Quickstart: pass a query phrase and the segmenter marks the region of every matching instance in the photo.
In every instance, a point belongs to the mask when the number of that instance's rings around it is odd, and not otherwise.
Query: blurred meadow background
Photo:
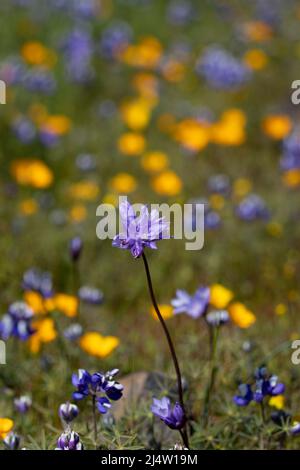
[[[192,420],[191,447],[197,449],[219,449],[298,448],[299,440],[270,415],[287,415],[296,424],[300,411],[300,368],[291,363],[292,341],[299,338],[300,216],[300,165],[299,106],[291,104],[291,83],[299,78],[300,42],[300,2],[296,0],[35,0],[2,0],[0,7],[0,77],[7,85],[7,103],[0,106],[1,158],[0,280],[2,336],[6,343],[7,365],[0,365],[0,438],[5,439],[12,430],[22,437],[21,446],[30,449],[54,449],[62,427],[58,413],[59,406],[72,398],[71,376],[79,367],[94,372],[120,368],[120,382],[135,390],[132,374],[163,383],[135,393],[142,396],[133,403],[127,393],[111,412],[99,417],[99,447],[116,449],[169,448],[176,442],[173,432],[165,432],[150,411],[152,396],[170,392],[174,376],[167,345],[151,307],[142,261],[96,238],[96,207],[103,202],[117,205],[119,195],[127,195],[131,202],[148,203],[205,201],[205,245],[201,251],[186,251],[183,240],[163,240],[148,256],[155,292],[176,346],[187,388],[186,399]],[[201,416],[210,371],[208,330],[203,319],[173,313],[171,302],[179,288],[193,294],[200,285],[210,287],[210,309],[226,309],[231,320],[221,328],[218,349],[217,371],[208,424],[204,427]],[[267,423],[262,424],[257,404],[239,408],[232,400],[239,383],[248,381],[256,368],[264,364],[285,383],[285,394],[266,400]],[[25,337],[17,333],[4,333],[10,305],[21,300],[33,311],[32,332]],[[89,405],[79,402],[80,413],[74,425],[86,448],[93,448]],[[79,236],[84,246],[75,261],[69,242]],[[25,396],[30,398],[27,411],[15,402]]]

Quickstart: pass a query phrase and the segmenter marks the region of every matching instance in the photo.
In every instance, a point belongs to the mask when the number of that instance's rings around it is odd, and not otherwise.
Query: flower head
[[[16,409],[20,414],[24,414],[27,413],[30,408],[32,404],[32,399],[28,395],[24,395],[14,399],[14,405]]]
[[[178,430],[183,428],[186,422],[186,418],[183,410],[180,404],[176,402],[172,409],[170,398],[164,397],[160,400],[153,397],[153,403],[151,407],[153,414],[160,418],[166,425],[172,429],[176,429]]]
[[[67,430],[66,432],[62,433],[57,442],[57,448],[54,450],[83,450],[83,446],[77,433],[73,431]]]
[[[156,249],[156,241],[166,238],[169,238],[169,225],[165,222],[164,218],[160,218],[158,210],[153,210],[149,213],[147,206],[143,205],[141,207],[139,216],[137,216],[131,204],[126,200],[121,203],[119,209],[120,211],[120,215],[124,231],[117,235],[113,241],[113,246],[123,249],[130,250],[134,258],[137,258],[141,256],[145,247]]]
[[[182,290],[176,290],[176,298],[172,300],[171,304],[174,308],[174,314],[185,313],[194,318],[198,318],[203,315],[206,310],[208,306],[210,297],[210,293],[209,288],[205,287],[200,287],[192,297],[186,291]]]
[[[13,432],[8,433],[6,436],[3,440],[4,444],[8,449],[13,450],[18,450],[20,443],[20,436]]]
[[[255,381],[253,385],[249,384],[242,384],[239,386],[240,394],[234,397],[234,402],[239,406],[246,406],[252,401],[259,403],[263,402],[264,398],[267,396],[275,397],[283,394],[285,390],[285,384],[278,382],[277,376],[269,375],[265,365],[256,369],[254,376]]]
[[[11,419],[7,418],[0,418],[0,439],[4,439],[9,433],[12,429],[14,425],[14,423]]]
[[[5,340],[11,337],[16,337],[24,341],[28,339],[34,332],[31,323],[33,315],[32,309],[24,302],[18,301],[10,305],[6,314],[2,318],[0,322],[0,336]]]
[[[71,422],[78,416],[79,412],[77,405],[68,402],[60,405],[59,410],[59,415],[62,420],[66,423],[70,423]]]
[[[33,268],[26,271],[23,276],[22,286],[25,291],[33,291],[39,293],[43,298],[47,298],[52,297],[53,293],[52,281],[51,274],[47,272],[42,272],[34,268]]]
[[[83,243],[81,238],[79,237],[74,237],[70,242],[70,247],[69,245],[71,259],[75,262],[79,259],[83,247]]]
[[[118,374],[119,370],[115,369],[104,374],[99,372],[91,375],[86,370],[80,369],[77,374],[73,374],[72,381],[77,390],[73,394],[73,398],[76,400],[81,400],[89,396],[95,397],[98,410],[101,414],[105,414],[111,406],[110,400],[117,401],[122,397],[123,391],[123,386],[113,378]]]

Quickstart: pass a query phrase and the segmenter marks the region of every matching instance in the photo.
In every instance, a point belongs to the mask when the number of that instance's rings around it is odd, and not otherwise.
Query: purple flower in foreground
[[[137,216],[131,204],[126,200],[121,203],[119,207],[120,212],[120,216],[124,231],[114,237],[113,246],[123,249],[130,250],[134,258],[137,258],[141,256],[145,247],[156,249],[156,241],[163,239],[170,238],[169,231],[169,224],[164,219],[159,217],[159,213],[157,210],[153,210],[149,213],[147,206],[143,205],[141,206],[139,216]]]
[[[168,397],[164,397],[160,400],[153,397],[153,403],[151,407],[153,414],[160,418],[166,425],[172,429],[176,429],[179,430],[183,428],[185,424],[186,420],[184,412],[180,404],[176,402],[172,409],[170,400]]]
[[[59,415],[62,420],[66,423],[70,423],[71,422],[78,416],[79,412],[77,405],[67,402],[68,403],[61,404],[59,408]]]
[[[20,440],[21,442],[20,436],[13,432],[10,432],[3,440],[3,442],[6,448],[12,450],[18,450],[20,445]]]
[[[200,287],[192,297],[186,291],[182,290],[176,290],[176,298],[171,301],[171,303],[174,308],[174,314],[185,313],[194,318],[198,318],[203,315],[207,308],[209,303],[210,297],[210,291],[208,287]]]
[[[67,431],[63,433],[62,433],[57,442],[57,448],[54,450],[83,450],[83,446],[81,442],[80,443],[80,438],[78,434],[76,432],[72,431]]]

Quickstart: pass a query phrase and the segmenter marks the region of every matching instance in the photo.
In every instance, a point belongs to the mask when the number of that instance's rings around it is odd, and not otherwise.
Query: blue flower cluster
[[[269,221],[270,216],[270,212],[266,205],[265,201],[259,196],[255,194],[250,194],[243,199],[239,204],[236,209],[236,213],[239,218],[245,221],[250,222],[257,220]]]
[[[239,387],[239,395],[234,396],[233,400],[236,405],[241,406],[246,406],[252,401],[258,403],[262,403],[266,396],[277,396],[283,394],[285,390],[285,385],[279,382],[277,376],[272,375],[270,376],[267,371],[266,367],[263,366],[257,369],[255,373],[255,381],[254,385],[248,384],[241,384]]]
[[[18,301],[10,305],[6,314],[2,318],[0,322],[0,336],[4,341],[11,337],[15,337],[20,339],[24,341],[28,339],[34,332],[31,323],[33,316],[33,312],[31,308],[24,302]]]
[[[76,390],[73,394],[73,398],[76,400],[81,400],[90,396],[94,398],[99,412],[104,415],[111,408],[111,404],[110,400],[117,401],[122,397],[123,391],[123,386],[113,378],[118,374],[119,370],[115,369],[104,374],[99,372],[92,374],[83,369],[79,369],[77,374],[73,374],[72,378],[72,382]]]
[[[230,90],[241,87],[243,85],[250,79],[251,73],[249,69],[229,53],[223,49],[217,46],[211,46],[205,50],[204,55],[196,62],[196,70],[197,74],[204,77],[209,86],[218,89]]]

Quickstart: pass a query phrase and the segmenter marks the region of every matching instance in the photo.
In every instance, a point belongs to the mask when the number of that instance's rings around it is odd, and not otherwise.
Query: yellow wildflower
[[[80,181],[71,185],[69,189],[69,195],[74,199],[88,201],[92,201],[96,199],[99,194],[100,190],[98,184],[92,181]]]
[[[262,128],[265,134],[275,140],[281,140],[287,136],[291,132],[292,126],[292,122],[288,115],[281,114],[275,115],[270,115],[264,118],[262,122]]]
[[[32,325],[36,332],[30,337],[29,342],[29,347],[31,352],[35,354],[39,352],[41,347],[42,343],[48,343],[53,341],[57,338],[57,333],[53,319],[49,318],[45,318],[40,320],[34,321]]]
[[[136,189],[137,185],[137,182],[135,178],[131,175],[127,173],[119,173],[116,175],[111,179],[109,184],[112,189],[118,193],[124,194],[128,194],[132,192]]]
[[[163,51],[162,47],[160,43],[157,38],[149,36],[144,38],[137,44],[131,44],[121,52],[121,59],[126,63],[132,66],[145,68],[150,69],[155,68],[158,64],[161,58]]]
[[[53,180],[53,174],[51,170],[42,161],[34,159],[20,159],[12,162],[10,169],[13,177],[19,185],[31,186],[40,189],[47,188],[52,184]]]
[[[185,119],[177,124],[174,131],[174,137],[176,141],[189,150],[194,152],[199,151],[206,147],[209,142],[209,130],[207,125],[198,121],[194,119]]]
[[[46,117],[42,124],[42,129],[52,134],[59,135],[63,135],[69,132],[71,127],[71,120],[67,117],[63,115],[53,115]]]
[[[87,210],[85,206],[81,204],[76,204],[78,205],[74,205],[70,210],[69,217],[70,215],[70,220],[75,223],[79,223],[86,219],[87,215]]]
[[[0,418],[0,439],[4,439],[6,436],[12,429],[14,425],[14,421],[8,418]]]
[[[285,402],[285,397],[282,395],[276,395],[278,396],[271,397],[269,400],[268,404],[272,407],[277,408],[275,409],[281,410],[284,408]]]
[[[152,179],[152,187],[154,191],[158,194],[166,196],[176,196],[181,192],[182,188],[182,182],[178,175],[174,172],[168,169]]]
[[[166,169],[168,167],[169,161],[167,156],[164,152],[158,151],[154,151],[146,153],[142,158],[141,163],[141,164],[145,171],[149,172],[150,173],[154,173],[159,172]]]
[[[291,188],[295,188],[300,186],[300,170],[298,169],[291,169],[293,170],[286,171],[283,175],[283,182],[286,186]]]
[[[151,107],[148,100],[139,98],[123,104],[121,107],[121,115],[123,120],[129,128],[135,131],[140,131],[144,129],[148,125],[151,115]]]
[[[56,309],[63,313],[64,314],[68,317],[74,317],[77,315],[78,311],[78,301],[77,297],[70,295],[62,293],[60,293],[55,295],[53,299]]]
[[[250,49],[245,53],[244,57],[244,61],[246,65],[250,68],[254,70],[260,70],[266,67],[266,66],[268,62],[268,58],[266,54],[260,49]]]
[[[226,308],[229,303],[232,299],[234,295],[232,291],[220,284],[215,284],[210,287],[210,304],[216,308],[218,309],[222,309]]]
[[[54,51],[46,47],[42,44],[36,41],[31,41],[24,44],[21,49],[21,54],[24,60],[28,63],[32,65],[41,65],[50,67],[54,65],[56,61],[56,55]]]
[[[171,305],[167,304],[159,304],[159,309],[162,315],[162,316],[165,320],[170,318],[173,317],[173,308]],[[155,311],[154,307],[151,307],[150,312],[152,316],[155,320],[159,321],[159,320]]]
[[[26,216],[30,216],[34,214],[38,211],[38,206],[37,202],[33,199],[31,197],[20,202],[19,207],[20,213]]]
[[[239,302],[235,302],[229,306],[228,310],[231,318],[234,323],[241,328],[249,328],[254,322],[255,324],[256,319],[255,315],[249,310],[241,303]]]
[[[145,140],[144,136],[138,133],[130,132],[128,132],[121,135],[118,141],[118,148],[120,152],[126,155],[131,156],[136,156],[140,154],[144,151],[146,143]]]
[[[120,342],[118,338],[114,336],[103,336],[96,332],[88,332],[81,337],[79,341],[80,347],[87,353],[93,356],[100,358],[104,358],[110,355],[113,351],[119,344]]]

